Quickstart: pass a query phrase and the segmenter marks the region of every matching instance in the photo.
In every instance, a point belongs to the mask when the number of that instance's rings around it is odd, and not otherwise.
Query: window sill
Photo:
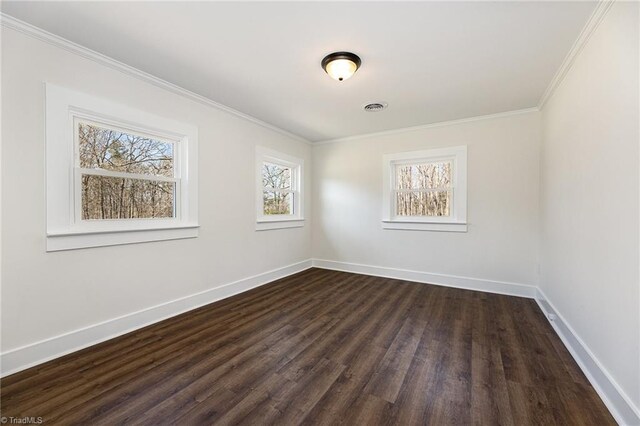
[[[304,219],[296,218],[298,219],[274,219],[258,220],[256,223],[256,231],[272,230],[277,229],[295,228],[304,226]]]
[[[47,234],[47,252],[69,250],[96,247],[130,244],[148,242],[192,238],[198,237],[199,225],[187,225],[171,227],[127,230],[83,231],[53,232]]]
[[[447,232],[467,232],[467,222],[429,222],[415,221],[393,220],[383,220],[382,225],[383,229],[400,230],[434,231]]]

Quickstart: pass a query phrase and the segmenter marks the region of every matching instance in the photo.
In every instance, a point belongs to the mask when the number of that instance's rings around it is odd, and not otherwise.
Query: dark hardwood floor
[[[244,424],[448,425],[603,425],[616,424],[533,300],[318,269],[312,269],[1,379],[2,416],[41,416],[46,424],[80,425]]]

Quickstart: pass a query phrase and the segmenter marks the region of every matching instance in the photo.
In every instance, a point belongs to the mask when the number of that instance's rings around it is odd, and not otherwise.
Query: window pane
[[[263,211],[264,215],[288,215],[293,214],[292,202],[293,194],[280,192],[264,191],[263,194]]]
[[[286,167],[275,164],[263,162],[262,175],[263,187],[277,189],[291,189],[291,180],[292,172],[291,168]]]
[[[175,183],[171,182],[154,181],[89,175],[82,175],[82,220],[103,219],[159,218],[174,218]]]
[[[78,123],[80,168],[102,169],[121,172],[170,177],[174,177],[173,165],[174,158],[173,143],[148,138],[111,129],[104,128],[84,123]]]
[[[416,191],[410,191],[406,192],[396,192],[396,214],[399,216],[430,216],[441,217],[450,215],[451,201],[451,191],[428,191],[424,192]]]
[[[396,189],[431,189],[450,188],[452,179],[452,161],[444,161],[442,162],[435,162],[419,164],[405,165],[400,165],[396,166]]]

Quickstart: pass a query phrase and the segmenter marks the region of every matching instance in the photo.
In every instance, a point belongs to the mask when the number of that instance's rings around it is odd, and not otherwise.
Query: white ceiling
[[[12,2],[2,1],[3,12],[312,141],[323,140],[514,110],[536,106],[544,91],[596,6],[595,2],[174,2]],[[351,50],[362,58],[362,68],[349,80],[340,83],[328,78],[319,65],[325,54],[338,50]],[[388,110],[372,113],[361,110],[364,104],[377,101],[389,102]]]

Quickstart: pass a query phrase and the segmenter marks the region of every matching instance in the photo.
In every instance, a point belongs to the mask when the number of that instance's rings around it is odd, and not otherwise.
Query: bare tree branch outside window
[[[263,197],[264,215],[289,215],[293,214],[293,198],[294,194],[291,192],[292,188],[292,172],[291,168],[271,163],[264,162],[262,169]]]
[[[174,177],[174,149],[173,144],[112,129],[104,128],[84,123],[78,123],[80,167],[84,169],[96,169],[156,177]],[[82,174],[81,180],[82,190],[82,220],[107,219],[160,218],[174,218],[175,190],[175,183],[158,180],[117,177]]]
[[[450,215],[452,195],[452,161],[447,161],[418,164],[396,165],[396,185],[395,189],[396,207],[396,215],[401,216],[434,216],[441,217]]]

